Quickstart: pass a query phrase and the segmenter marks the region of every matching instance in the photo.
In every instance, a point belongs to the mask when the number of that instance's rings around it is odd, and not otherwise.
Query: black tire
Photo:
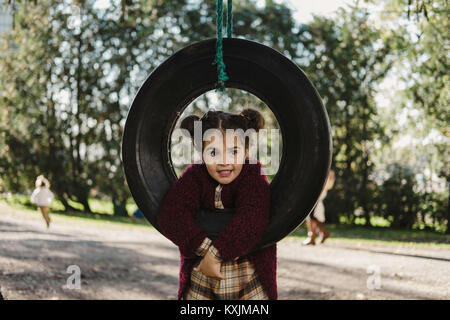
[[[326,181],[331,163],[332,141],[328,116],[317,91],[300,68],[279,52],[269,47],[253,41],[234,38],[225,38],[223,44],[223,52],[227,75],[230,77],[225,86],[245,90],[255,95],[269,106],[279,122],[282,133],[283,150],[279,169],[271,184],[271,222],[262,239],[252,251],[277,242],[294,230],[305,219],[315,206]],[[170,135],[180,114],[195,98],[208,91],[214,89],[217,78],[216,67],[211,64],[214,59],[216,39],[208,39],[188,46],[175,53],[151,73],[138,92],[129,111],[124,130],[122,145],[122,157],[126,178],[133,197],[144,215],[155,228],[159,230],[156,220],[159,206],[171,184],[177,179],[170,158]]]

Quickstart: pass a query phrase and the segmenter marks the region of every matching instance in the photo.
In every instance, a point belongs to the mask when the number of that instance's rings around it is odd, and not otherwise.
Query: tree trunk
[[[71,206],[66,199],[62,196],[58,196],[58,198],[61,202],[63,205],[65,209],[65,212],[74,211],[81,211]]]
[[[363,158],[363,165],[362,178],[360,190],[361,204],[362,209],[363,209],[365,220],[365,226],[369,226],[370,224],[370,217],[368,205],[367,181],[368,181],[368,169],[367,164],[368,158],[367,153],[364,153]]]
[[[82,196],[80,200],[79,198],[79,202],[83,205],[84,209],[84,212],[91,213],[92,213],[90,206],[88,202],[88,197],[86,196]]]
[[[117,216],[127,217],[129,216],[127,211],[126,208],[126,200],[124,201],[120,201],[115,198],[112,199],[112,200],[114,211],[114,215]]]
[[[447,184],[449,192],[448,195],[447,212],[447,228],[445,233],[448,234],[450,234],[450,180],[447,180]]]
[[[368,199],[367,186],[369,170],[368,165],[369,156],[369,152],[367,148],[367,122],[369,107],[367,100],[363,106],[362,115],[362,122],[363,122],[361,147],[362,155],[362,179],[360,188],[361,206],[364,213],[365,221],[365,226],[370,226],[370,217],[368,205]]]

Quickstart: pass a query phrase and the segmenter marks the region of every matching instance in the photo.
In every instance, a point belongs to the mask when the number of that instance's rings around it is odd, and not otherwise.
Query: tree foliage
[[[323,99],[329,115],[333,131],[333,167],[337,174],[337,181],[334,192],[330,192],[329,202],[334,202],[327,212],[331,221],[338,222],[339,215],[345,215],[351,222],[355,217],[354,211],[358,208],[362,208],[368,224],[373,213],[373,193],[374,183],[370,178],[374,165],[371,156],[376,140],[385,142],[389,139],[380,123],[374,98],[379,83],[389,71],[394,59],[395,43],[387,30],[375,27],[369,23],[370,12],[356,5],[347,10],[341,9],[336,19],[317,17],[310,23],[302,26],[299,32],[301,56],[298,61],[303,64],[307,74],[313,82]]]
[[[112,199],[115,204],[124,204],[129,196],[120,162],[120,145],[124,122],[131,101],[145,77],[169,56],[189,43],[215,36],[215,1],[201,1],[194,3],[190,1],[114,1],[106,8],[99,8],[96,1],[64,1],[45,0],[37,3],[16,2],[15,27],[6,37],[3,42],[4,59],[0,62],[1,113],[0,172],[6,188],[13,191],[23,191],[29,189],[37,175],[43,173],[52,181],[52,187],[67,209],[72,209],[69,200],[81,203],[86,211],[90,211],[88,200],[90,189],[95,188]],[[267,43],[285,52],[294,52],[294,41],[290,30],[293,20],[288,9],[284,6],[269,1],[265,8],[257,8],[254,1],[234,1],[234,34]]]
[[[99,194],[111,199],[119,212],[130,196],[121,166],[120,153],[122,132],[128,109],[139,87],[151,71],[176,51],[193,42],[216,37],[216,0],[199,1],[178,0],[110,1],[110,5],[103,7],[95,0],[12,1],[15,9],[14,29],[1,38],[0,81],[0,176],[5,188],[14,192],[30,190],[38,174],[48,176],[58,197],[69,210],[73,201],[82,204],[86,211],[90,211],[88,199],[92,189],[98,189]],[[298,64],[306,73],[322,97],[330,118],[333,138],[333,157],[332,168],[336,173],[336,183],[325,200],[328,221],[339,222],[341,218],[354,224],[361,214],[368,225],[374,216],[384,217],[399,227],[410,227],[430,220],[439,225],[449,220],[443,197],[431,191],[422,191],[417,179],[422,168],[391,157],[393,151],[389,146],[396,135],[404,134],[394,115],[382,115],[376,99],[382,81],[400,65],[405,87],[394,92],[402,98],[391,102],[399,112],[412,105],[424,112],[425,129],[436,128],[448,138],[449,106],[448,50],[448,4],[446,0],[386,0],[382,7],[391,17],[378,20],[372,9],[376,1],[356,1],[330,18],[317,16],[310,22],[302,24],[294,22],[291,11],[285,4],[268,0],[262,6],[260,1],[234,0],[233,5],[233,36],[261,42],[281,52]],[[249,93],[238,90],[227,90],[218,100],[226,110],[233,111],[249,106],[265,108],[264,104]],[[441,143],[426,155],[440,164],[431,173],[438,171],[449,180],[448,161],[448,145]],[[211,106],[212,100],[206,93],[193,102],[189,112],[201,114]],[[271,112],[265,112],[267,123],[276,129],[276,120]],[[383,22],[395,22],[393,26]]]

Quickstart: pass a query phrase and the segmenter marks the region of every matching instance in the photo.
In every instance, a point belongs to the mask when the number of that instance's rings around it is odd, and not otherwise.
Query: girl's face
[[[226,141],[225,137],[222,139],[217,139],[214,135],[210,141],[205,141],[204,145],[203,158],[208,172],[215,180],[221,184],[228,184],[238,177],[242,169],[245,158],[247,154],[247,150],[245,150],[245,146],[242,140],[237,137],[234,138],[234,143],[230,145],[226,145]]]

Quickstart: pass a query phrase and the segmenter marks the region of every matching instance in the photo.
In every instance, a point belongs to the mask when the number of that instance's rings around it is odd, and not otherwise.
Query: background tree
[[[410,187],[421,199],[410,216],[415,218],[399,225],[406,227],[429,225],[443,230],[449,219],[438,174],[448,180],[448,58],[445,54],[448,43],[447,1],[406,0],[356,1],[330,18],[318,17],[305,24],[298,24],[293,20],[291,11],[284,3],[236,0],[233,4],[233,36],[259,41],[280,51],[303,68],[322,96],[331,121],[334,146],[332,165],[338,180],[326,199],[328,222],[370,223],[372,216],[382,216],[393,224],[399,212],[385,192],[399,181],[396,167],[412,169]],[[111,1],[109,6],[102,6],[102,2],[91,0],[64,1],[45,0],[37,2],[13,1],[16,10],[14,28],[1,42],[3,55],[0,64],[0,175],[4,187],[14,192],[30,190],[37,174],[46,174],[52,181],[54,190],[67,209],[80,208],[90,212],[89,191],[95,187],[103,197],[111,200],[122,214],[129,195],[120,161],[120,144],[127,111],[138,89],[149,73],[174,52],[195,41],[215,37],[216,1],[133,0]],[[241,90],[227,89],[224,94],[209,92],[197,98],[186,111],[201,115],[217,102],[225,111],[236,111],[249,106],[262,109],[269,127],[277,128],[278,124],[269,109],[253,95]],[[380,102],[380,92],[389,99]],[[397,143],[410,136],[409,143]],[[428,141],[422,145],[417,141]]]
[[[216,1],[128,1],[112,2],[110,7],[100,8],[95,1],[68,1],[62,3],[48,0],[37,3],[17,2],[16,25],[4,43],[5,48],[9,46],[5,58],[1,63],[0,87],[7,89],[2,101],[1,146],[2,158],[1,169],[7,188],[13,191],[21,191],[29,189],[36,175],[43,173],[49,177],[58,196],[66,208],[73,210],[73,201],[81,204],[85,211],[91,211],[88,200],[90,188],[98,188],[101,193],[107,195],[115,204],[123,207],[129,196],[120,162],[120,143],[126,116],[132,98],[147,75],[170,55],[190,43],[215,36]],[[294,52],[292,32],[288,32],[294,22],[286,6],[268,1],[267,7],[257,8],[254,1],[234,1],[234,35],[251,38],[258,36],[257,40],[268,43],[276,41],[274,46],[286,52]],[[11,79],[11,74],[18,75]]]
[[[409,32],[402,32],[401,37],[405,49],[399,56],[399,65],[395,67],[398,74],[397,79],[398,89],[395,94],[399,99],[396,114],[409,109],[408,120],[403,131],[407,133],[417,141],[409,151],[409,164],[414,166],[420,181],[419,190],[422,196],[421,201],[427,209],[426,215],[432,220],[437,219],[441,225],[446,223],[449,233],[448,222],[450,218],[450,147],[449,115],[450,95],[450,83],[448,74],[449,58],[447,53],[450,46],[449,39],[449,4],[447,0],[390,0],[383,3],[380,19],[392,25],[392,30],[400,35],[401,29]]]
[[[370,12],[356,4],[345,10],[341,8],[335,19],[317,17],[310,23],[301,27],[299,33],[301,57],[298,61],[303,66],[322,97],[331,121],[333,136],[333,168],[336,173],[336,184],[325,201],[334,203],[327,207],[327,218],[333,222],[339,222],[339,215],[344,216],[351,224],[356,217],[354,213],[357,208],[362,208],[366,224],[370,224],[370,216],[374,211],[373,190],[375,186],[370,176],[375,167],[370,155],[375,148],[375,141],[387,141],[388,137],[380,123],[374,98],[379,83],[388,72],[394,59],[395,44],[387,30],[370,24]]]

